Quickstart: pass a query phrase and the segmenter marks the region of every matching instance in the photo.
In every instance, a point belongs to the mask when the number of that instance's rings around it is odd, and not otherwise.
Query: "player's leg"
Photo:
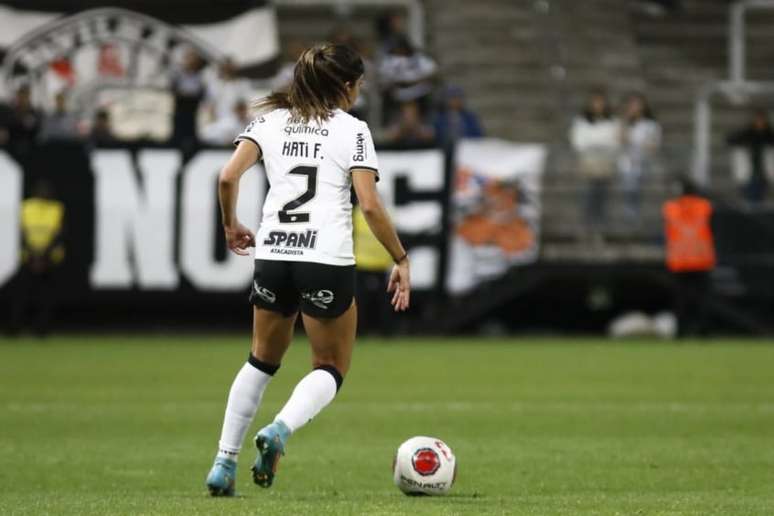
[[[264,391],[277,370],[292,338],[296,314],[288,317],[270,311],[254,308],[254,332],[250,355],[232,383],[228,398],[215,462],[207,480],[207,486],[213,496],[223,495],[228,496],[233,495],[237,459],[246,433],[260,404]]]
[[[207,479],[207,487],[213,495],[233,495],[237,459],[246,433],[259,406],[266,387],[278,369],[292,338],[298,307],[297,294],[291,289],[283,288],[282,281],[288,281],[282,264],[264,263],[256,275],[251,300],[255,306],[251,351],[247,361],[239,371],[230,389],[215,463]]]
[[[356,305],[353,301],[348,310],[336,319],[322,319],[303,314],[303,322],[310,341],[313,357],[313,370],[298,383],[291,397],[276,418],[287,426],[291,433],[297,430],[311,420],[326,406],[331,402],[340,388],[349,369],[355,340],[357,313]]]
[[[270,311],[254,308],[254,333],[250,356],[237,375],[232,386],[229,394],[218,451],[228,458],[235,458],[241,448],[244,435],[252,420],[259,405],[264,391],[269,382],[279,368],[282,359],[291,341],[296,314],[288,317]]]
[[[263,487],[271,487],[280,455],[284,454],[285,445],[290,435],[312,419],[334,399],[350,366],[352,351],[354,346],[357,314],[355,303],[351,301],[350,308],[342,315],[334,319],[319,319],[303,314],[304,325],[311,344],[313,356],[313,370],[296,385],[291,396],[272,423],[259,431],[256,437],[256,442],[259,452],[253,471],[254,482]]]
[[[314,369],[297,384],[290,398],[275,418],[273,423],[261,429],[255,439],[259,452],[253,472],[255,483],[267,488],[272,484],[279,456],[284,452],[285,444],[290,435],[308,422],[333,400],[340,387],[349,368],[354,345],[357,322],[357,310],[353,300],[354,286],[354,268],[300,264],[297,268],[297,281],[301,285],[303,322],[312,348]]]

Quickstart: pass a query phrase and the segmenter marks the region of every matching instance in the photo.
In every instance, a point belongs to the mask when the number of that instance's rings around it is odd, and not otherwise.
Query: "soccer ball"
[[[393,465],[394,482],[401,491],[408,495],[439,495],[447,493],[452,486],[456,477],[456,459],[450,448],[442,440],[432,437],[418,436],[411,438],[400,445],[396,454]]]

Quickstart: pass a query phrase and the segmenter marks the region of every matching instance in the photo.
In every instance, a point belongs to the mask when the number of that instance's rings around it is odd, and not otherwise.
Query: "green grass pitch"
[[[543,339],[399,339],[391,341],[361,340],[352,369],[337,400],[318,418],[291,438],[274,487],[267,491],[252,485],[249,470],[254,454],[249,442],[240,461],[237,499],[209,499],[203,483],[215,451],[227,391],[248,350],[249,337],[90,337],[0,341],[0,514],[279,514],[283,515],[356,514],[484,514],[757,515],[774,514],[774,346],[754,341],[710,341],[706,344]],[[390,469],[393,452],[403,440],[419,433],[446,439],[458,457],[458,480],[448,497],[405,497],[392,484]],[[271,419],[309,366],[308,346],[299,338],[267,392],[250,434]]]

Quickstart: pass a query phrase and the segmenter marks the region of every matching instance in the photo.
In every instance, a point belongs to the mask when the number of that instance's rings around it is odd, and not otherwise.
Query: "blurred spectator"
[[[415,101],[419,103],[423,114],[428,111],[430,95],[434,86],[433,82],[438,68],[436,62],[431,58],[418,50],[414,49],[406,37],[399,37],[383,58],[379,66],[379,82],[386,93],[385,102],[387,119],[394,114],[397,105],[407,102]]]
[[[271,90],[278,92],[287,91],[292,82],[296,63],[300,56],[306,48],[305,42],[298,40],[291,40],[289,43],[285,52],[285,61],[281,64],[279,69],[271,81]]]
[[[466,108],[463,89],[456,86],[449,86],[444,93],[444,106],[435,116],[434,123],[435,137],[439,144],[444,145],[452,144],[461,138],[475,138],[483,136],[483,131],[477,115]]]
[[[234,106],[241,100],[250,98],[252,95],[252,89],[249,81],[236,75],[236,66],[231,58],[228,58],[219,65],[217,75],[208,79],[207,86],[207,101],[211,121],[217,121],[223,118],[228,118],[233,116]]]
[[[399,40],[406,38],[406,23],[405,16],[401,13],[395,11],[377,19],[376,26],[377,37],[379,38],[376,58],[380,60],[386,56]]]
[[[53,113],[44,115],[39,135],[40,141],[61,140],[74,140],[80,138],[77,116],[68,110],[67,103],[67,95],[64,90],[57,93],[54,98],[55,105]]]
[[[620,144],[620,123],[613,117],[606,94],[600,91],[595,91],[589,96],[585,110],[581,116],[576,117],[571,128],[570,141],[578,156],[579,173],[587,180],[587,187],[585,204],[586,220],[595,240],[601,238],[600,228],[607,222],[607,204],[610,181],[614,175]]]
[[[339,25],[329,34],[328,41],[334,44],[343,45],[347,46],[361,53],[362,50],[360,42],[352,32],[346,25]]]
[[[434,141],[434,133],[432,127],[425,123],[422,117],[418,104],[415,102],[406,102],[401,105],[398,118],[393,124],[389,126],[385,132],[385,140],[391,143],[409,145],[413,145],[431,143]]]
[[[681,7],[681,0],[638,0],[636,4],[642,12],[654,17],[663,16],[670,12],[678,11]]]
[[[104,108],[96,110],[90,133],[90,140],[94,145],[101,146],[103,145],[108,146],[113,145],[119,142],[119,139],[114,135],[111,121],[109,111]]]
[[[716,263],[714,240],[711,227],[712,205],[707,199],[703,198],[689,181],[685,180],[680,184],[681,192],[679,196],[664,203],[663,212],[665,223],[666,249],[666,266],[673,275],[675,291],[675,310],[678,320],[678,336],[705,335],[707,328],[707,298],[710,291],[710,274]]]
[[[247,103],[243,100],[237,100],[233,106],[231,113],[226,116],[218,118],[213,122],[202,129],[202,140],[207,143],[214,145],[230,145],[238,134],[243,131],[245,127],[251,120]]]
[[[10,128],[11,122],[13,115],[11,108],[4,102],[0,99],[0,146],[4,146],[8,144],[9,139],[10,135]]]
[[[740,147],[746,151],[746,159],[736,165],[740,170],[736,170],[737,177],[744,183],[742,187],[742,195],[749,203],[759,203],[765,201],[769,186],[769,181],[774,175],[774,132],[765,110],[759,109],[754,112],[750,124],[745,128],[728,135],[727,140],[730,145]]]
[[[373,88],[372,84],[376,82],[372,80],[375,72],[372,61],[370,58],[370,49],[366,48],[358,38],[345,26],[340,26],[331,33],[328,40],[333,43],[348,46],[360,54],[364,62],[365,72],[359,95],[354,104],[349,111],[350,114],[362,120],[368,120],[369,108],[373,99],[373,95],[377,92]]]
[[[65,208],[63,203],[55,199],[51,186],[48,182],[41,180],[34,187],[33,195],[23,201],[21,213],[22,250],[20,271],[17,278],[16,289],[11,317],[11,331],[16,334],[22,329],[25,318],[31,309],[37,309],[37,315],[33,326],[36,333],[44,336],[48,331],[58,291],[57,272],[65,256],[63,233],[65,217]]]
[[[174,72],[171,83],[171,87],[174,100],[173,131],[172,141],[186,152],[192,151],[197,141],[197,135],[196,126],[198,109],[206,93],[206,87],[202,71],[205,64],[200,55],[194,49],[188,49],[185,54],[181,68]]]
[[[8,134],[9,146],[14,153],[21,154],[27,154],[32,150],[40,128],[42,116],[38,110],[33,107],[31,100],[31,94],[29,86],[24,85],[17,90],[13,101],[11,105],[10,119],[8,125]]]
[[[641,213],[641,190],[643,178],[653,172],[656,157],[661,141],[661,127],[655,120],[646,98],[640,94],[630,95],[624,106],[621,137],[622,143],[622,151],[618,163],[626,204],[626,214],[631,222],[639,222]]]

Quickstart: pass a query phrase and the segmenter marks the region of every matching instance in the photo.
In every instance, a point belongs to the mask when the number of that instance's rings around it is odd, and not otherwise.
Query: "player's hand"
[[[409,308],[410,294],[410,269],[408,257],[407,257],[393,267],[388,284],[387,291],[393,293],[391,303],[396,312],[404,311]]]
[[[250,251],[246,250],[250,247],[255,247],[255,238],[250,229],[239,223],[232,227],[224,226],[224,228],[226,241],[228,248],[236,254],[243,256],[248,256]]]

